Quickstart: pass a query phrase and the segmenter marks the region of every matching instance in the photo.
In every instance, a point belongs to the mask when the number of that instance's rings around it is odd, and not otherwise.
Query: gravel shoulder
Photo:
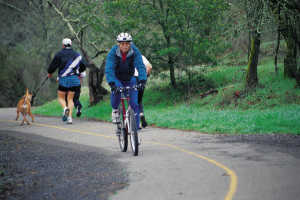
[[[71,143],[66,143],[59,141],[53,141],[53,139],[45,138],[38,136],[27,137],[21,136],[22,133],[11,131],[0,131],[0,199],[68,199],[72,200],[81,199],[107,199],[117,191],[124,188],[128,183],[128,175],[124,173],[121,166],[107,155],[104,150],[88,146]]]

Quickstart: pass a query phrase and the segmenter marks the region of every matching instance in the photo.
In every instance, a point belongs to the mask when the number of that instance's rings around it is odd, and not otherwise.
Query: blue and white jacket
[[[70,47],[66,47],[57,53],[54,58],[50,64],[48,68],[48,72],[49,74],[53,74],[56,70],[58,67],[58,76],[59,78],[69,76],[75,75],[79,76],[81,72],[85,71],[87,65],[85,61],[79,53],[75,51]]]
[[[121,81],[129,81],[134,76],[135,68],[138,70],[139,77],[139,81],[143,81],[145,84],[147,80],[146,66],[143,63],[142,56],[140,52],[136,46],[132,44],[130,50],[129,50],[124,63],[123,63],[120,49],[118,45],[115,45],[110,51],[107,57],[106,62],[105,71],[106,79],[108,83],[110,86],[114,86],[116,78],[120,80]]]

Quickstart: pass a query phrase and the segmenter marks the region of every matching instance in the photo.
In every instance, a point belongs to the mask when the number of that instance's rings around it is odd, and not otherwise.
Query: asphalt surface
[[[74,124],[68,125],[62,123],[60,118],[36,116],[35,124],[20,126],[21,121],[15,122],[15,108],[8,109],[0,109],[0,168],[1,174],[0,179],[4,184],[0,187],[2,191],[0,198],[13,199],[123,199],[155,200],[176,199],[203,199],[207,200],[224,199],[262,199],[266,200],[299,199],[300,193],[299,187],[300,181],[300,136],[271,134],[265,135],[214,135],[149,127],[139,132],[139,137],[142,141],[138,157],[132,156],[130,149],[124,153],[120,151],[114,132],[115,126],[110,123],[78,119],[73,119]]]
[[[3,186],[0,197],[6,199],[71,199],[75,200],[88,199],[106,199],[116,191],[124,188],[127,184],[127,176],[118,165],[117,162],[106,156],[104,151],[94,148],[82,145],[71,143],[65,143],[47,138],[47,141],[41,137],[28,134],[24,139],[21,132],[16,132],[7,130],[4,134],[1,129],[0,134],[1,155],[0,162],[1,163],[0,170],[4,175],[0,180],[2,180]]]

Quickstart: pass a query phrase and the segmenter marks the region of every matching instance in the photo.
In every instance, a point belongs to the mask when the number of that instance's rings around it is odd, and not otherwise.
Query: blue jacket
[[[49,74],[53,74],[56,70],[58,67],[58,77],[63,77],[67,76],[78,75],[86,69],[86,65],[87,65],[85,61],[80,54],[69,47],[67,47],[58,52],[50,64],[48,68],[48,72]]]
[[[127,55],[124,63],[123,63],[120,49],[118,45],[115,45],[110,51],[108,55],[106,60],[105,73],[107,81],[110,86],[112,86],[115,84],[115,80],[118,79],[121,81],[128,81],[134,76],[135,68],[138,70],[139,74],[139,81],[147,82],[147,77],[146,68],[142,60],[142,56],[140,52],[136,46],[132,44],[130,49]]]

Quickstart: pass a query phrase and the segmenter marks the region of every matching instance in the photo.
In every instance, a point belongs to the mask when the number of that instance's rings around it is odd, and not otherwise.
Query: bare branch
[[[97,52],[95,56],[91,57],[94,58],[95,58],[100,55],[108,52],[108,50],[100,50],[98,46],[93,42],[90,44],[95,48]]]
[[[77,33],[78,36],[80,32],[82,35],[83,30],[87,27],[90,25],[89,24],[87,24],[83,26],[82,27]]]
[[[71,20],[70,18],[69,22],[77,23],[81,20],[79,19]]]
[[[27,14],[25,13],[20,9],[17,7],[2,0],[0,0],[0,3],[7,6],[8,7],[18,11],[19,12],[25,15]]]
[[[47,0],[48,4],[58,13],[66,24],[69,29],[71,33],[76,39],[79,44],[81,44],[81,42],[77,34],[70,23],[70,21],[64,17],[64,14],[58,9],[57,8],[52,1],[48,0]]]

